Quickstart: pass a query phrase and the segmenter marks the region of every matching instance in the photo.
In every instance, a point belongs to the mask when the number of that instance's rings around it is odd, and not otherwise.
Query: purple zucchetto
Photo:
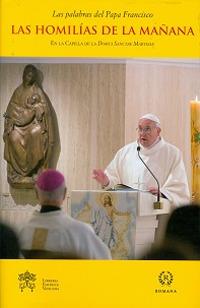
[[[38,177],[36,181],[36,186],[41,190],[50,192],[60,187],[65,181],[65,179],[62,173],[54,169],[48,169],[44,171],[38,176]]]

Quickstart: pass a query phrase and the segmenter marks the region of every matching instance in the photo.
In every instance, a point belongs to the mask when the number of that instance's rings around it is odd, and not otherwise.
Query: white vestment
[[[23,250],[39,249],[61,253],[80,259],[111,259],[111,257],[109,249],[95,233],[90,225],[87,224],[74,219],[68,216],[61,210],[44,212],[35,211],[29,222],[21,229],[19,236],[22,249]]]
[[[159,181],[160,185],[160,190],[174,205],[178,205],[188,203],[190,200],[190,195],[186,173],[180,150],[174,146],[166,142],[162,139],[150,148],[145,148],[140,145],[140,155],[144,161]],[[108,166],[105,171],[110,181],[108,188],[112,188],[117,184],[123,184],[135,188],[147,189],[150,187],[157,187],[155,180],[139,158],[137,150],[138,143],[134,142],[127,145],[118,151],[114,158]]]
[[[93,208],[92,214],[92,218],[91,223],[94,229],[96,234],[100,237],[107,246],[111,249],[116,245],[117,241],[117,234],[114,227],[113,220],[110,216],[109,218],[109,216],[104,208],[96,209]]]

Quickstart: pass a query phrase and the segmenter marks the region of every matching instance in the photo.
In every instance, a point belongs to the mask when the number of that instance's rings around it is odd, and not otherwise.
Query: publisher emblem
[[[36,287],[35,283],[36,279],[36,274],[31,273],[28,271],[25,272],[18,275],[18,280],[20,281],[19,286],[19,287],[21,291],[22,293],[26,287],[27,288],[31,290],[32,293],[33,291]]]
[[[173,280],[173,276],[171,272],[167,271],[163,271],[159,274],[158,279],[159,281],[162,286],[170,286],[172,284]]]

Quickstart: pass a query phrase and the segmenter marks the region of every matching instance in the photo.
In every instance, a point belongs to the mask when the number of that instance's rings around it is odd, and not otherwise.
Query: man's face
[[[103,201],[104,205],[111,204],[111,201],[109,196],[105,195],[104,198],[104,203]]]
[[[138,125],[138,139],[140,144],[147,148],[148,147],[150,147],[156,140],[160,134],[161,130],[160,128],[156,126],[156,123],[150,120],[146,119],[140,119]]]

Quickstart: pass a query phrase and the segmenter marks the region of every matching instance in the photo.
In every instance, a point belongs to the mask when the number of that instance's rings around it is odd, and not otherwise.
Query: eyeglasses
[[[137,133],[139,133],[142,134],[140,133],[151,134],[152,131],[155,127],[156,126],[152,127],[147,126],[143,128],[139,127],[135,129],[139,132]]]

